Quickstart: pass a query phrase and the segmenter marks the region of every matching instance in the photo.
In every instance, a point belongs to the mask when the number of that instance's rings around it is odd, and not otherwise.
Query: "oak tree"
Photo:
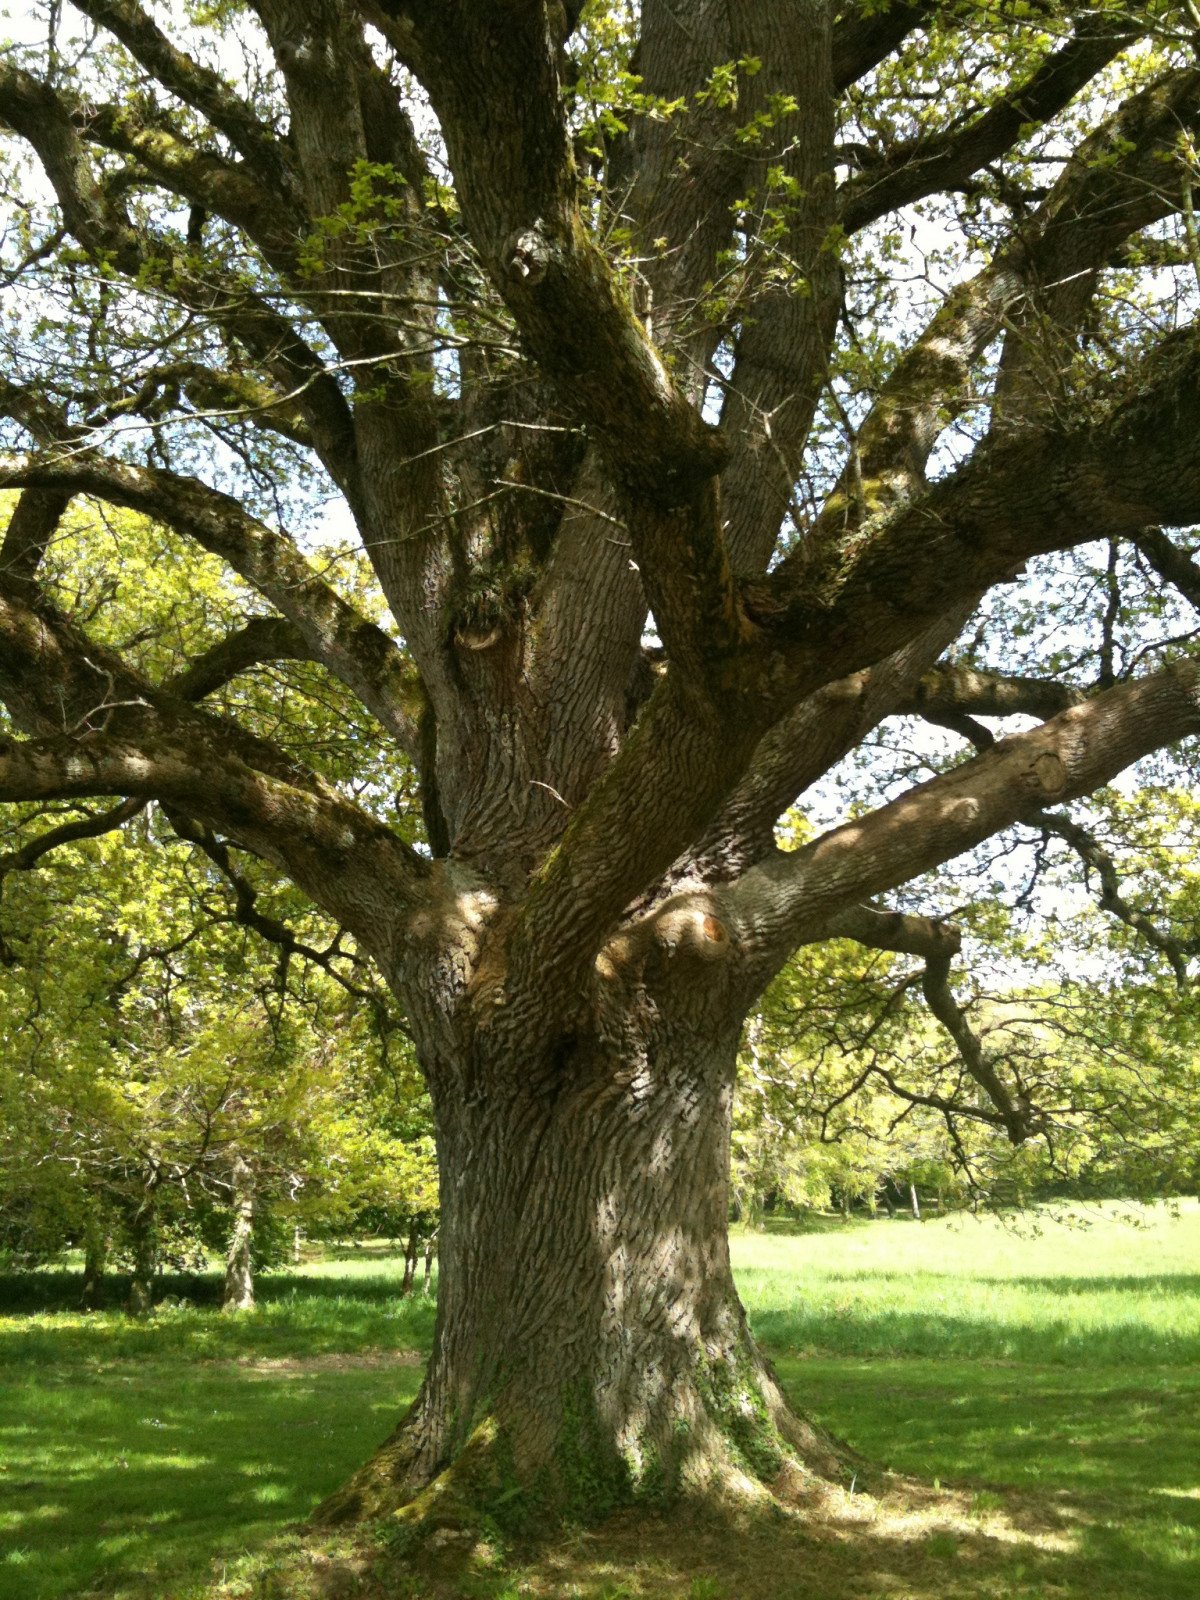
[[[0,756],[0,799],[87,805],[80,827],[119,825],[125,805],[150,801],[179,833],[288,878],[373,960],[406,1013],[433,1101],[442,1192],[437,1342],[418,1402],[326,1514],[363,1515],[408,1501],[463,1458],[564,1506],[685,1487],[700,1494],[839,1471],[838,1450],[790,1410],[755,1345],[732,1283],[726,1237],[732,1080],[743,1017],[794,953],[837,935],[917,954],[987,1116],[1016,1142],[1038,1135],[1038,1109],[971,1043],[948,983],[960,933],[900,892],[923,874],[1019,824],[1071,827],[1069,807],[1141,759],[1200,732],[1200,669],[1169,626],[1123,655],[1114,644],[1123,572],[1151,573],[1161,620],[1200,595],[1200,573],[1176,531],[1200,522],[1200,347],[1186,323],[1199,258],[1194,203],[1200,87],[1193,4],[1059,0],[591,0],[221,0],[161,14],[142,0],[75,0],[8,47],[0,67],[0,117],[9,130],[1,486],[21,490],[0,549],[0,694],[12,724]],[[53,559],[63,510],[76,498],[144,514],[227,573],[243,619],[222,638],[180,619],[152,642],[105,628],[105,599]],[[930,718],[962,736],[964,759],[866,809],[847,758],[888,718]],[[1013,584],[1046,616],[1078,550],[1098,540],[1111,552],[1111,579],[1062,630],[1026,629],[1011,662],[995,660]],[[314,673],[358,738],[318,738],[243,686],[263,673]],[[836,768],[845,773],[843,818],[790,851],[776,843],[776,819]],[[131,527],[98,519],[86,566],[118,586],[136,553]],[[314,531],[314,502],[335,496],[342,510]],[[1001,739],[979,719],[1024,717]],[[404,820],[416,785],[424,829]]]

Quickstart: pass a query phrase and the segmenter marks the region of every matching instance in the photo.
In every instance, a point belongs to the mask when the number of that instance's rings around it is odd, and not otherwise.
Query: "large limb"
[[[783,147],[756,169],[751,222],[747,223],[747,253],[753,263],[760,255],[766,286],[753,286],[738,306],[734,361],[721,423],[731,439],[731,455],[722,478],[728,513],[727,537],[735,572],[756,574],[765,568],[792,500],[819,397],[827,381],[842,292],[841,270],[832,231],[835,218],[834,177],[834,100],[832,90],[828,8],[809,5],[798,11],[793,24],[771,39],[767,60],[778,61],[777,96],[796,107],[790,114],[773,118]],[[755,236],[759,229],[769,233],[769,243]]]
[[[256,666],[280,660],[317,660],[316,655],[299,629],[283,617],[253,617],[243,626],[228,635],[171,677],[163,686],[169,692],[189,701],[202,700],[238,676]]]
[[[421,894],[430,865],[369,814],[334,792],[329,785],[264,739],[148,683],[111,652],[84,636],[42,602],[34,610],[17,591],[0,593],[0,696],[14,724],[34,737],[5,740],[0,761],[0,799],[14,801],[70,800],[106,796],[169,803],[234,837],[281,868],[330,913],[369,942],[387,935],[380,896],[394,897],[396,917]]]
[[[46,493],[86,493],[167,523],[222,560],[270,601],[299,631],[311,655],[347,684],[406,752],[415,757],[420,752],[417,730],[420,693],[415,674],[397,646],[318,576],[291,540],[250,516],[237,501],[198,481],[159,468],[137,467],[103,457],[96,451],[65,446],[50,454],[0,458],[0,486],[31,486]]]
[[[935,0],[893,0],[890,5],[880,8],[852,3],[843,8],[834,27],[832,61],[834,88],[842,93],[871,71],[902,43],[910,32],[932,19],[938,8]]]
[[[540,370],[593,433],[612,477],[630,503],[629,524],[635,557],[664,642],[698,689],[713,693],[721,662],[740,642],[741,628],[722,532],[715,476],[722,458],[717,440],[666,367],[603,255],[590,238],[577,207],[576,177],[558,80],[560,8],[535,1],[436,4],[381,7],[389,33],[427,88],[441,122],[467,229]]]
[[[1200,568],[1186,552],[1179,548],[1162,528],[1148,526],[1133,534],[1133,543],[1160,576],[1186,598],[1196,610],[1200,612]]]
[[[759,988],[815,930],[820,934],[836,913],[932,869],[1041,809],[1088,794],[1138,759],[1167,744],[1200,734],[1200,667],[1181,662],[1147,677],[1119,686],[1059,714],[1032,731],[1009,738],[948,773],[915,788],[887,806],[844,825],[792,853],[776,852],[720,894],[736,943],[744,950],[748,988]]]
[[[288,319],[243,282],[225,283],[210,261],[200,277],[188,270],[173,242],[136,226],[118,197],[99,179],[69,108],[54,90],[7,64],[0,69],[0,120],[26,140],[35,152],[56,195],[66,228],[95,261],[133,283],[164,281],[171,283],[181,302],[240,341],[274,378],[282,396],[295,400],[303,410],[314,445],[328,471],[354,508],[361,508],[360,480],[353,439],[354,419],[333,375]]]
[[[1179,157],[1179,141],[1200,132],[1200,70],[1193,68],[1169,73],[1126,101],[1077,151],[1068,169],[1037,212],[1032,234],[1019,233],[1016,248],[1026,250],[1027,293],[1011,307],[992,407],[992,426],[997,432],[1036,423],[1058,411],[1070,411],[1072,398],[1063,376],[1070,369],[1074,338],[1099,288],[1103,268],[1120,261],[1125,244],[1141,230],[1185,208],[1186,167]]]
[[[1027,81],[1006,94],[966,125],[915,141],[912,145],[888,152],[877,167],[870,168],[847,185],[842,196],[842,221],[848,232],[855,232],[888,213],[924,197],[962,187],[973,174],[1014,147],[1032,126],[1052,119],[1143,31],[1125,15],[1097,16],[1089,11],[1082,17],[1072,38],[1043,62]]]
[[[642,91],[653,100],[687,105],[679,117],[639,117],[606,174],[610,193],[618,194],[623,223],[632,229],[638,256],[635,302],[688,399],[700,400],[709,381],[711,355],[723,331],[704,306],[739,226],[737,202],[752,194],[760,211],[777,202],[788,216],[787,238],[757,253],[738,303],[740,363],[724,421],[732,455],[724,473],[721,501],[732,562],[755,526],[787,505],[789,487],[781,483],[795,465],[823,377],[838,295],[837,256],[825,248],[832,213],[833,100],[829,82],[829,8],[802,0],[729,6],[708,0],[682,16],[674,4],[651,0],[642,7],[637,59]],[[539,588],[539,656],[552,673],[568,651],[575,681],[596,686],[598,702],[621,706],[648,606],[638,568],[645,568],[645,549],[623,551],[631,535],[572,507]],[[578,496],[625,518],[593,451],[580,478]],[[756,72],[737,71],[736,95],[711,94],[715,66],[750,59],[762,63]],[[760,279],[780,264],[783,250],[790,256],[789,283],[764,292]],[[612,738],[605,759],[619,740],[622,722],[608,713]],[[768,190],[768,174],[778,167],[784,194]],[[762,115],[755,141],[737,136]],[[754,438],[739,437],[743,420]]]
[[[1094,290],[1096,276],[1127,237],[1170,213],[1179,202],[1179,178],[1170,157],[1182,127],[1200,128],[1200,71],[1176,71],[1130,99],[1084,141],[1035,215],[1020,227],[988,267],[954,291],[889,376],[855,438],[851,458],[812,535],[815,541],[911,500],[923,490],[929,457],[948,422],[972,400],[979,361],[996,336],[1008,327],[1005,369],[995,404],[1011,415],[1016,348],[1029,352],[1022,328],[1031,319],[1040,325],[1051,306],[1059,323],[1071,325]]]
[[[221,76],[178,48],[136,0],[80,0],[76,8],[111,33],[159,84],[204,115],[253,169],[261,181],[280,191],[290,187],[290,175],[285,157],[285,148],[275,130],[264,125],[254,111]]]
[[[880,722],[920,693],[920,684],[933,675],[932,666],[960,632],[977,603],[976,595],[954,606],[905,645],[871,667],[829,683],[803,699],[764,735],[750,764],[694,850],[684,860],[678,877],[708,883],[734,878],[772,849],[775,822],[798,798],[865,738]]]
[[[1144,363],[1140,392],[1105,419],[1064,431],[1042,430],[984,450],[913,503],[849,540],[828,539],[800,548],[782,564],[763,587],[763,623],[794,641],[798,669],[810,650],[827,661],[836,656],[849,672],[904,640],[943,611],[954,595],[979,591],[1010,576],[1032,557],[1094,538],[1129,538],[1148,525],[1190,526],[1200,521],[1200,352],[1193,329],[1164,341]]]
[[[872,533],[805,566],[803,548],[762,589],[761,626],[779,640],[778,652],[749,651],[728,671],[726,693],[705,715],[672,669],[659,683],[620,754],[571,819],[560,846],[531,885],[513,937],[513,982],[519,989],[548,972],[563,995],[577,992],[596,940],[707,828],[750,764],[758,743],[788,712],[817,691],[907,647],[1035,555],[1107,535],[1123,537],[1155,521],[1184,525],[1200,521],[1200,351],[1188,334],[1165,343],[1148,365],[1141,394],[1106,420],[1065,433],[1042,433],[985,451]]]

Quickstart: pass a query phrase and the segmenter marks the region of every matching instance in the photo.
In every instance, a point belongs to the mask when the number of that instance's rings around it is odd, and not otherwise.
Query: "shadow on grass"
[[[41,1294],[13,1296],[25,1300],[22,1314],[0,1297],[0,1369],[59,1364],[89,1371],[129,1359],[160,1367],[178,1363],[270,1358],[295,1359],[370,1351],[427,1350],[431,1347],[436,1309],[434,1301],[423,1295],[400,1297],[396,1280],[389,1278],[344,1280],[281,1276],[264,1281],[255,1310],[226,1316],[219,1311],[219,1294],[208,1279],[168,1279],[153,1317],[132,1319],[119,1310],[78,1313],[78,1285],[50,1282]],[[40,1278],[72,1278],[70,1274],[36,1274]]]
[[[231,1362],[198,1363],[123,1361],[93,1371],[60,1359],[55,1366],[10,1371],[0,1397],[0,1460],[4,1462],[0,1541],[0,1598],[15,1600],[84,1595],[100,1584],[106,1594],[168,1595],[167,1574],[203,1575],[212,1556],[237,1551],[307,1513],[384,1438],[420,1383],[420,1366],[410,1363],[325,1365],[310,1371],[299,1361],[288,1371],[246,1368]]]

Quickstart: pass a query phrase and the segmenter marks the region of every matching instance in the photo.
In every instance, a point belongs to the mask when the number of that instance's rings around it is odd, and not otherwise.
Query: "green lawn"
[[[753,1320],[794,1400],[874,1461],[945,1483],[967,1483],[982,1526],[999,1508],[1038,1537],[1014,1538],[1003,1570],[969,1579],[970,1536],[934,1530],[916,1541],[931,1578],[916,1577],[908,1548],[903,1591],[894,1585],[895,1552],[858,1541],[860,1575],[835,1592],[882,1599],[900,1592],[965,1600],[995,1592],[1030,1600],[1195,1600],[1200,1593],[1200,1205],[1185,1203],[1176,1220],[1160,1209],[1135,1228],[1108,1209],[1089,1211],[1090,1226],[1010,1230],[993,1221],[834,1223],[814,1232],[742,1234],[733,1242],[740,1284]],[[141,1326],[114,1314],[85,1317],[68,1310],[76,1284],[66,1273],[0,1281],[0,1598],[20,1600],[95,1594],[160,1599],[192,1592],[216,1555],[232,1559],[307,1511],[383,1436],[419,1381],[419,1362],[433,1333],[430,1303],[396,1299],[397,1262],[366,1251],[266,1279],[258,1312],[224,1319],[209,1305],[172,1306]],[[741,1600],[737,1577],[694,1578],[675,1588],[659,1573],[523,1590],[515,1577],[462,1592],[606,1595],[703,1593]],[[197,1298],[196,1285],[170,1284],[171,1292]]]

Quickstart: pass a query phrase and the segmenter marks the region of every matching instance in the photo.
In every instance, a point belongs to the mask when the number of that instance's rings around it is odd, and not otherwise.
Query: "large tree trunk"
[[[411,1502],[412,1515],[454,1520],[471,1510],[540,1525],[556,1513],[593,1519],[620,1503],[684,1493],[753,1493],[800,1474],[808,1464],[836,1472],[839,1462],[830,1444],[790,1412],[750,1332],[732,1280],[728,1247],[729,1131],[738,1027],[733,1023],[718,1036],[678,1028],[606,1042],[579,1039],[553,1062],[529,1060],[518,1074],[477,1058],[472,1064],[483,1095],[438,1096],[442,1204],[436,1345],[421,1393],[394,1436],[318,1516],[325,1521],[371,1515]]]
[[[239,1152],[233,1158],[231,1175],[232,1189],[232,1227],[227,1252],[222,1310],[226,1312],[253,1309],[255,1303],[251,1254],[256,1200],[254,1174],[248,1162]]]

